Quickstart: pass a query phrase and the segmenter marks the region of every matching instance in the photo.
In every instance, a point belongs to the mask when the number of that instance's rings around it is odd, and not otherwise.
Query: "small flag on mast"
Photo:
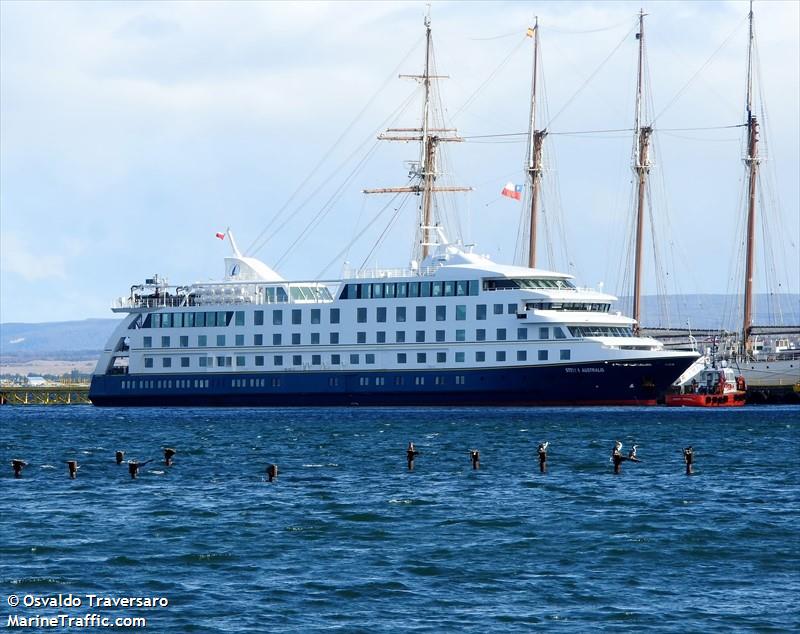
[[[523,187],[522,185],[516,185],[512,182],[508,182],[505,186],[501,192],[501,195],[517,200],[521,200]]]
[[[215,234],[218,239],[223,240],[224,240],[225,236],[225,233],[218,232]]]
[[[534,37],[536,27],[534,26],[535,27],[530,27],[527,29],[526,36],[530,38]]]

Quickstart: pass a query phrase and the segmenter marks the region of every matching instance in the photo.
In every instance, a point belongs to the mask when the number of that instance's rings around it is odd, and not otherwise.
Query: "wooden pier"
[[[88,397],[89,389],[89,383],[80,383],[76,384],[65,384],[34,386],[0,386],[0,405],[54,405],[91,404]]]

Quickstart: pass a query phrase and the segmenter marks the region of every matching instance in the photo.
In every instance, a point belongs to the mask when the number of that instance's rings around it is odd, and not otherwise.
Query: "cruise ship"
[[[699,355],[691,352],[668,351],[655,339],[634,336],[634,320],[611,310],[614,296],[576,286],[570,275],[496,263],[447,240],[439,228],[439,244],[419,266],[406,270],[360,270],[337,281],[286,281],[260,260],[242,255],[229,231],[233,253],[225,259],[225,281],[173,287],[157,275],[134,287],[112,310],[126,314],[106,345],[93,376],[89,396],[94,405],[264,406],[397,405],[654,405],[672,383]]]
[[[436,150],[443,141],[460,141],[452,129],[432,127],[430,114],[432,81],[441,77],[431,70],[430,18],[426,19],[427,44],[424,74],[414,76],[424,89],[423,122],[418,128],[389,129],[386,140],[420,141],[420,160],[412,165],[413,186],[368,190],[364,193],[403,193],[420,196],[417,249],[408,269],[359,269],[345,272],[339,280],[288,281],[263,262],[240,251],[230,230],[224,236],[231,245],[223,281],[175,286],[157,275],[134,286],[112,308],[125,316],[105,346],[92,378],[89,398],[97,406],[378,406],[653,405],[699,354],[669,350],[652,338],[638,336],[637,321],[612,310],[614,296],[576,286],[571,275],[525,266],[500,265],[447,236],[434,201],[434,194],[468,189],[437,185]]]

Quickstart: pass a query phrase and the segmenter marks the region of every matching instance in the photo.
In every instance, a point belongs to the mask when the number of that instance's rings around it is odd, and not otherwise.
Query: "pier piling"
[[[689,446],[683,449],[683,456],[685,461],[686,467],[686,475],[693,475],[693,468],[694,452],[692,446]]]
[[[477,450],[470,450],[470,457],[472,464],[473,470],[478,470],[480,467],[480,452]]]
[[[25,467],[29,464],[23,460],[19,459],[12,459],[11,463],[14,473],[14,478],[21,478],[22,476],[21,474],[24,467]]]
[[[621,465],[624,459],[621,452],[622,448],[622,443],[619,441],[615,441],[615,445],[612,451],[612,460],[614,468],[614,474],[620,474],[621,470]]]
[[[167,467],[171,467],[173,463],[172,459],[176,453],[176,450],[172,448],[164,448],[164,462]]]
[[[133,461],[128,461],[128,465],[129,473],[132,479],[137,479],[140,463]]]
[[[278,466],[275,464],[271,464],[267,466],[266,471],[268,482],[272,482],[278,475]]]
[[[77,475],[78,468],[78,464],[76,460],[70,460],[66,462],[68,469],[70,479],[76,479]]]
[[[547,449],[549,445],[549,442],[545,442],[539,444],[537,451],[539,461],[540,471],[541,474],[545,474],[547,468],[546,464],[547,460]]]
[[[407,463],[408,471],[413,471],[414,467],[414,462],[415,458],[419,453],[415,448],[414,444],[410,441],[408,445],[407,452]]]

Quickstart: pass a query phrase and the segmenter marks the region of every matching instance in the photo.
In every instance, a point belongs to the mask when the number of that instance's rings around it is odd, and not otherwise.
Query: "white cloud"
[[[0,266],[4,275],[9,274],[16,275],[27,281],[54,280],[62,280],[67,279],[66,260],[62,254],[51,252],[55,245],[38,243],[33,245],[30,240],[10,231],[3,231],[0,240]]]
[[[46,270],[69,268],[58,281],[102,306],[138,277],[158,270],[176,279],[204,279],[219,272],[220,246],[205,243],[214,231],[231,223],[245,247],[298,185],[311,192],[410,91],[408,82],[394,81],[392,70],[422,34],[423,2],[43,3],[0,2],[0,207],[5,235],[32,237],[20,248]],[[628,2],[434,3],[432,9],[437,67],[452,78],[442,83],[445,104],[454,114],[518,42],[535,11],[541,17],[546,99],[552,116],[559,111],[632,25],[639,6]],[[660,111],[739,23],[739,31],[657,123],[662,128],[722,125],[741,121],[747,2],[650,2],[645,3],[655,113]],[[664,173],[673,235],[687,253],[702,252],[711,234],[724,254],[703,263],[702,290],[713,291],[726,283],[727,249],[735,239],[737,182],[742,172],[736,131],[709,133],[709,141],[660,136],[657,172]],[[564,221],[577,271],[604,279],[613,291],[617,251],[596,245],[595,235],[614,233],[627,212],[630,138],[552,136],[547,138],[549,156],[557,155]],[[784,233],[798,234],[798,3],[758,2],[756,6],[760,56],[773,136],[769,149],[785,213]],[[525,146],[468,143],[449,149],[451,180],[477,187],[474,194],[462,198],[481,251],[511,256],[518,208],[491,204],[506,180],[520,180]],[[281,272],[287,276],[316,274],[349,240],[360,212],[366,219],[384,203],[363,202],[361,187],[401,184],[404,160],[414,158],[415,148],[385,145],[349,188],[314,237],[294,251]],[[608,63],[553,123],[552,132],[631,126],[635,41],[629,37]],[[456,121],[462,135],[525,130],[531,51],[526,42]],[[270,242],[267,259],[279,256],[352,168],[351,162],[305,210]],[[387,78],[386,88],[320,169],[311,168]],[[410,237],[397,230],[378,255],[386,265],[406,262]],[[51,276],[35,274],[18,292],[47,296]],[[410,74],[420,70],[421,46],[397,70]],[[366,243],[353,248],[350,260],[360,262],[372,246]],[[413,124],[419,112],[415,103],[397,123]],[[68,247],[73,236],[92,236],[91,246]],[[796,281],[796,249],[785,264]],[[82,305],[58,307],[79,318]],[[414,221],[409,215],[397,225],[408,230]],[[12,272],[3,253],[3,274]],[[8,308],[8,283],[1,291]]]

